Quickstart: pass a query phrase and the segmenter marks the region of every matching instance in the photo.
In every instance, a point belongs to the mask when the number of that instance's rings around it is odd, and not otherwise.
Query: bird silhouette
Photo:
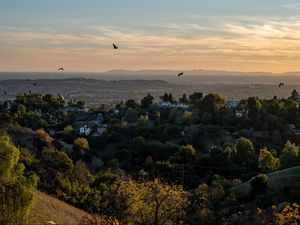
[[[4,95],[7,95],[7,91],[4,91]]]
[[[184,73],[182,72],[181,71],[178,75],[178,77],[183,76]]]
[[[279,87],[284,86],[284,83],[281,83],[277,86]]]
[[[116,46],[114,43],[112,44],[114,49],[118,49],[120,47]]]
[[[33,86],[36,86],[37,85],[36,81],[34,84],[33,82]]]
[[[61,67],[57,70],[60,71],[64,71],[64,68]]]

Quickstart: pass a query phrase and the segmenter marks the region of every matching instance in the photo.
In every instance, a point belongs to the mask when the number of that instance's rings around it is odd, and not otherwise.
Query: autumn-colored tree
[[[299,204],[295,203],[291,203],[293,204],[287,204],[282,210],[278,212],[274,211],[274,214],[275,224],[282,225],[298,225],[300,221],[300,208]],[[273,209],[277,208],[275,207],[277,206],[273,206]]]
[[[154,181],[142,182],[137,182],[133,180],[122,180],[118,182],[117,196],[118,208],[115,212],[125,212],[121,220],[125,224],[136,224],[155,225],[176,224],[180,224],[184,221],[185,209],[188,204],[187,192],[185,192],[181,186],[175,185],[170,185],[155,179]]]

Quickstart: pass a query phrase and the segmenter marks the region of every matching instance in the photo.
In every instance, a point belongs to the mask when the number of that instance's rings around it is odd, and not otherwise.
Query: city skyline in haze
[[[287,1],[281,0],[254,0],[250,1],[232,0],[213,0],[209,1],[199,0],[156,0],[152,1],[142,0],[92,0],[84,2],[77,0],[57,0],[47,1],[29,0],[20,2],[4,0],[0,2],[0,71],[56,71],[60,67],[64,67],[66,71],[72,71],[101,72],[111,70],[183,70],[204,69],[248,72],[253,71],[278,72],[300,71],[300,1],[294,0]],[[118,50],[113,49],[112,42],[119,46]]]

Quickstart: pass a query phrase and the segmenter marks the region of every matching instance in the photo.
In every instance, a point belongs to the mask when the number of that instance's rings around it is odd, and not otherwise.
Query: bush
[[[268,176],[265,174],[259,174],[251,179],[250,183],[251,187],[251,194],[252,196],[256,196],[260,194],[265,194],[268,186]]]
[[[85,138],[76,138],[74,142],[74,147],[75,149],[82,150],[86,152],[90,150],[89,144],[87,139]]]

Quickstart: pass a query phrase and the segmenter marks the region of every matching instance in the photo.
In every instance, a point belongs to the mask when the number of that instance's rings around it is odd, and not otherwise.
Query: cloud
[[[91,65],[89,68],[101,70],[117,69],[172,68],[197,68],[209,66],[225,69],[231,65],[240,68],[256,68],[256,65],[274,65],[271,70],[294,65],[299,64],[300,54],[300,18],[296,17],[286,18],[272,18],[260,19],[234,18],[219,19],[213,23],[196,22],[168,22],[141,28],[127,28],[115,26],[84,26],[76,30],[70,29],[49,29],[35,28],[13,29],[0,29],[0,58],[12,62],[16,59],[30,64],[29,61],[38,61],[44,66],[48,61],[60,61],[78,68],[84,64]],[[112,50],[111,42],[116,42],[120,47],[119,51]]]
[[[300,39],[300,18],[288,18],[290,19],[280,20],[269,20],[263,23],[236,23],[238,22],[227,23],[226,26],[230,32],[232,32],[239,35],[248,36],[260,37],[267,38],[292,39],[296,41]]]
[[[282,5],[282,7],[290,9],[300,10],[300,3],[289,3]]]

